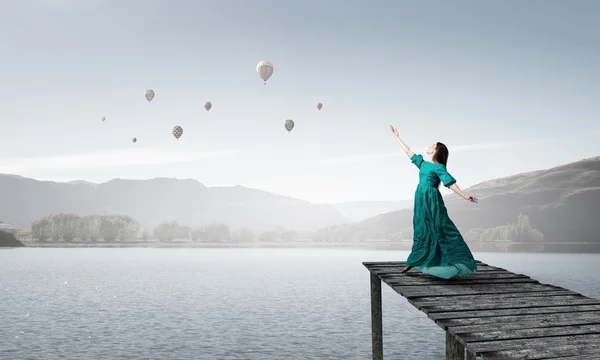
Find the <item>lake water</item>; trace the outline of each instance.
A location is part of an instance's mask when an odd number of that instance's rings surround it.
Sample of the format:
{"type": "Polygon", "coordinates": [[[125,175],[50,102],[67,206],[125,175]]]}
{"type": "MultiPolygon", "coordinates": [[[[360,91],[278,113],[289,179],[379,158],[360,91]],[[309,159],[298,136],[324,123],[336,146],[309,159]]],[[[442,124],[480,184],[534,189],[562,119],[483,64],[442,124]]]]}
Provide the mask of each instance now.
{"type": "MultiPolygon", "coordinates": [[[[369,276],[361,261],[404,260],[408,253],[382,251],[306,249],[33,249],[0,249],[0,360],[48,359],[111,359],[248,359],[273,360],[296,359],[369,359],[371,352],[369,276]]],[[[444,332],[384,284],[383,288],[384,324],[384,350],[386,359],[427,360],[444,359],[444,332]]],[[[592,296],[600,298],[600,255],[478,253],[476,259],[592,296]]]]}

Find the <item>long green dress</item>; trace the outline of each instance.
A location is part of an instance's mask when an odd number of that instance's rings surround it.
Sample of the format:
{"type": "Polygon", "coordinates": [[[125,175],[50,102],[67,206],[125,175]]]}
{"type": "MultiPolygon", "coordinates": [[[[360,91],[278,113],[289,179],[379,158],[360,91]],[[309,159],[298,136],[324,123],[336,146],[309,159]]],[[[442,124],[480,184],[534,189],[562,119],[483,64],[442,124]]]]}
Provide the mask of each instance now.
{"type": "Polygon", "coordinates": [[[457,228],[449,217],[446,207],[438,187],[440,180],[447,188],[457,182],[447,171],[445,165],[424,161],[422,155],[414,154],[410,159],[419,169],[419,184],[415,192],[413,224],[414,232],[412,250],[405,265],[411,266],[425,273],[446,279],[456,276],[463,276],[474,273],[478,270],[475,261],[471,252],[457,228]]]}

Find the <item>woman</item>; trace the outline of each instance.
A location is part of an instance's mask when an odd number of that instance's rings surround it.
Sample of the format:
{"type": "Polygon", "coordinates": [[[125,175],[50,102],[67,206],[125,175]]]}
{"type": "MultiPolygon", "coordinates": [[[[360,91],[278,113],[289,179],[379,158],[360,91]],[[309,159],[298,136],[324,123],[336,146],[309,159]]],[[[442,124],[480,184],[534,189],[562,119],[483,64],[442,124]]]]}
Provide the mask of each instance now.
{"type": "Polygon", "coordinates": [[[422,156],[414,153],[399,137],[397,129],[390,125],[392,132],[404,151],[419,170],[419,183],[415,193],[414,205],[413,228],[414,232],[412,250],[406,262],[406,267],[403,272],[407,272],[413,267],[425,273],[446,279],[475,273],[477,268],[474,258],[463,238],[457,228],[449,217],[441,194],[438,189],[442,183],[464,199],[474,203],[479,200],[475,197],[466,195],[456,184],[456,180],[448,173],[446,167],[449,154],[447,147],[439,142],[430,146],[426,153],[431,156],[431,162],[425,161],[422,156]]]}

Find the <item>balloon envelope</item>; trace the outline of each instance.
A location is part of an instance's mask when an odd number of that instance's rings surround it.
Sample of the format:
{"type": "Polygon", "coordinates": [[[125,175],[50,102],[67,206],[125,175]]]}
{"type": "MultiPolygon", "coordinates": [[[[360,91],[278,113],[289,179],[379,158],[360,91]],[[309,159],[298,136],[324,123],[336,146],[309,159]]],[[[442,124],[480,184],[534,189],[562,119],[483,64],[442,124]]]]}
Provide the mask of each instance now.
{"type": "Polygon", "coordinates": [[[104,122],[106,119],[105,117],[101,117],[103,118],[100,120],[104,122]]]}
{"type": "Polygon", "coordinates": [[[204,106],[204,107],[208,112],[212,107],[212,106],[211,102],[206,102],[204,106]]]}
{"type": "Polygon", "coordinates": [[[317,105],[317,109],[320,110],[321,110],[323,106],[322,103],[318,103],[317,105]]]}
{"type": "Polygon", "coordinates": [[[179,139],[181,136],[183,132],[183,130],[181,126],[175,126],[172,131],[173,136],[177,139],[179,139]]]}
{"type": "Polygon", "coordinates": [[[149,103],[155,96],[155,92],[151,89],[147,89],[145,93],[145,97],[149,103]]]}
{"type": "Polygon", "coordinates": [[[132,140],[134,144],[135,143],[137,142],[137,138],[134,137],[132,140]]]}
{"type": "Polygon", "coordinates": [[[274,70],[273,66],[270,62],[266,61],[262,61],[260,62],[259,62],[256,68],[256,70],[259,76],[265,83],[266,85],[266,81],[272,76],[274,70]]]}
{"type": "Polygon", "coordinates": [[[288,132],[291,132],[295,125],[293,120],[288,119],[288,120],[285,121],[285,127],[288,132]]]}

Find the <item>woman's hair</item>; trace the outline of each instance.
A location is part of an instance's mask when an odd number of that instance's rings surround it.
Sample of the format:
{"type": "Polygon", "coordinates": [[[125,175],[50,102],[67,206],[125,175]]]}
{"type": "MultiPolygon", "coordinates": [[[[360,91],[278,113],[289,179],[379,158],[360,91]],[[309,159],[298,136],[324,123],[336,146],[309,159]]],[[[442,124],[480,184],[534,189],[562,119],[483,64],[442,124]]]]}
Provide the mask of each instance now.
{"type": "MultiPolygon", "coordinates": [[[[445,144],[441,143],[442,142],[437,142],[436,145],[436,150],[432,157],[432,160],[437,163],[444,165],[446,168],[449,155],[449,151],[445,144]]],[[[441,179],[438,183],[437,187],[439,188],[441,181],[441,179]]]]}
{"type": "Polygon", "coordinates": [[[449,153],[448,149],[445,144],[441,143],[442,142],[437,142],[436,145],[436,150],[433,156],[432,155],[432,160],[436,162],[445,166],[447,166],[448,156],[449,158],[449,153]]]}

